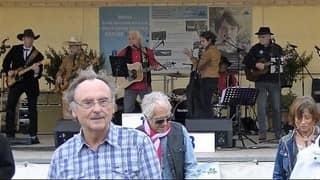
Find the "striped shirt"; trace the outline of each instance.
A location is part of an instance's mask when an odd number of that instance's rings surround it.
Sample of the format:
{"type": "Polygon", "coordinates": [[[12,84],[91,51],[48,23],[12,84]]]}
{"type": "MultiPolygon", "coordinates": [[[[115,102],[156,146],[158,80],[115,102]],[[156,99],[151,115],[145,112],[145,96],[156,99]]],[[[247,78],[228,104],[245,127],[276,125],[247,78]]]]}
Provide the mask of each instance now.
{"type": "Polygon", "coordinates": [[[89,179],[161,179],[161,174],[160,165],[153,145],[150,139],[145,134],[134,129],[124,128],[117,126],[110,122],[110,127],[109,132],[103,144],[100,144],[96,150],[91,149],[85,142],[81,132],[77,135],[70,139],[62,145],[54,152],[49,169],[49,179],[80,179],[84,178],[89,179]]]}

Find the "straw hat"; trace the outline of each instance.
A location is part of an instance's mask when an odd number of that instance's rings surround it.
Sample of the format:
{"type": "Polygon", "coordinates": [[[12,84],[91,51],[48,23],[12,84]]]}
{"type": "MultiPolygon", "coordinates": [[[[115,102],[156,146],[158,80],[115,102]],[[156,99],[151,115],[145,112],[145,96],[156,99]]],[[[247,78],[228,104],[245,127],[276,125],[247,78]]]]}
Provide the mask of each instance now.
{"type": "Polygon", "coordinates": [[[69,46],[88,46],[88,44],[86,43],[84,43],[79,39],[73,36],[69,39],[69,40],[64,42],[64,44],[68,45],[69,46]]]}

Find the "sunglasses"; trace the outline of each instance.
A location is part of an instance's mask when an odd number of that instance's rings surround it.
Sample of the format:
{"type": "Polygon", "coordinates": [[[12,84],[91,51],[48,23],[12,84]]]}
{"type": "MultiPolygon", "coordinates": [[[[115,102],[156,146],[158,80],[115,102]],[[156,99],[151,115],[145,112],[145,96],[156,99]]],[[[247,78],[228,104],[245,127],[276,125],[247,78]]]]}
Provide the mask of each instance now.
{"type": "Polygon", "coordinates": [[[171,115],[168,116],[163,118],[158,118],[155,120],[155,124],[160,125],[164,123],[166,121],[167,122],[172,120],[173,118],[173,116],[171,115]]]}

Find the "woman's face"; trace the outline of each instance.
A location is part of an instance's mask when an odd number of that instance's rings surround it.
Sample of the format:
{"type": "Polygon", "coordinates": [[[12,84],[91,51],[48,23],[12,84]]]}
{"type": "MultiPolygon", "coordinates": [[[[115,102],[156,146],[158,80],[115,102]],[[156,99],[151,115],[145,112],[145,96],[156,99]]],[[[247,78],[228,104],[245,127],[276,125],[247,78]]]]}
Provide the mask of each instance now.
{"type": "Polygon", "coordinates": [[[315,120],[314,120],[312,115],[308,109],[304,109],[302,113],[302,115],[300,119],[299,118],[296,114],[295,117],[295,124],[296,128],[300,133],[305,134],[310,134],[312,131],[315,124],[315,120]]]}
{"type": "Polygon", "coordinates": [[[208,41],[208,40],[202,37],[200,37],[200,45],[202,48],[206,48],[211,42],[211,40],[208,41]]]}

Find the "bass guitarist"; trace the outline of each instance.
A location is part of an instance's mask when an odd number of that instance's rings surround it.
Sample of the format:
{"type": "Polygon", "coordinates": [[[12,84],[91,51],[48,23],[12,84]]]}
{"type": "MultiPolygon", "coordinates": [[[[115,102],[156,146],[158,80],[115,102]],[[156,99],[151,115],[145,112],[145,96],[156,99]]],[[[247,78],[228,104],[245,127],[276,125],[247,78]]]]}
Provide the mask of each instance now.
{"type": "Polygon", "coordinates": [[[133,83],[129,87],[125,88],[124,99],[124,113],[131,113],[137,111],[135,108],[135,104],[138,94],[142,100],[144,96],[152,91],[151,82],[151,74],[150,69],[159,70],[161,69],[158,63],[155,59],[153,51],[151,49],[142,46],[142,35],[137,31],[128,31],[128,46],[120,51],[117,56],[123,56],[127,58],[128,64],[136,63],[137,62],[141,62],[144,73],[143,81],[133,83]]]}
{"type": "Polygon", "coordinates": [[[8,78],[16,75],[18,71],[24,68],[32,66],[32,70],[24,74],[19,81],[16,82],[11,86],[9,88],[8,96],[6,108],[6,134],[9,139],[15,138],[15,123],[16,107],[20,97],[22,93],[26,93],[27,98],[28,102],[28,108],[30,121],[29,130],[30,140],[30,144],[36,144],[40,143],[37,134],[37,126],[38,122],[37,111],[37,99],[39,95],[39,80],[42,74],[43,66],[37,63],[44,59],[43,55],[33,46],[33,42],[41,36],[39,35],[35,36],[34,32],[30,29],[25,29],[23,33],[17,35],[17,38],[23,42],[23,44],[13,46],[8,53],[4,59],[3,64],[3,71],[7,74],[8,78]]]}
{"type": "Polygon", "coordinates": [[[259,43],[255,44],[250,50],[243,62],[246,67],[246,71],[247,79],[250,80],[255,81],[255,86],[258,91],[257,103],[258,111],[259,135],[259,140],[266,140],[267,136],[266,131],[266,116],[267,98],[271,100],[272,110],[273,129],[274,129],[276,139],[279,139],[281,134],[280,106],[280,85],[278,82],[278,73],[270,73],[269,69],[271,58],[277,57],[281,57],[283,53],[282,49],[279,45],[272,42],[272,34],[269,27],[260,27],[259,32],[255,33],[258,37],[259,43]],[[265,72],[261,73],[258,72],[265,72]],[[259,76],[256,75],[259,74],[259,76]],[[252,77],[255,76],[255,78],[252,77]]]}

